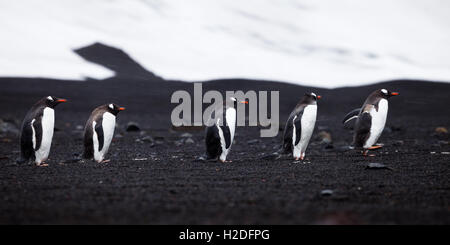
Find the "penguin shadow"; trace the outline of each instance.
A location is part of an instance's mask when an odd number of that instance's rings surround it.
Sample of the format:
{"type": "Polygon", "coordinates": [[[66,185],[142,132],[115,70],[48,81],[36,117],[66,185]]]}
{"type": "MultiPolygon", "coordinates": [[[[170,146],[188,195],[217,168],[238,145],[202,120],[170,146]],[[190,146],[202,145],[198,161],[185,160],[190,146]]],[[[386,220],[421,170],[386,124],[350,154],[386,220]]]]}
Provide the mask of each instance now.
{"type": "Polygon", "coordinates": [[[58,162],[59,165],[74,164],[83,164],[87,163],[100,164],[107,164],[111,162],[111,160],[110,159],[106,159],[99,162],[92,159],[83,158],[82,155],[82,154],[75,153],[73,158],[63,160],[58,162]]]}
{"type": "Polygon", "coordinates": [[[227,160],[223,162],[221,161],[217,158],[208,158],[207,154],[205,153],[199,156],[193,158],[195,159],[192,159],[192,162],[201,163],[225,163],[223,164],[230,163],[238,162],[240,161],[227,160]]]}

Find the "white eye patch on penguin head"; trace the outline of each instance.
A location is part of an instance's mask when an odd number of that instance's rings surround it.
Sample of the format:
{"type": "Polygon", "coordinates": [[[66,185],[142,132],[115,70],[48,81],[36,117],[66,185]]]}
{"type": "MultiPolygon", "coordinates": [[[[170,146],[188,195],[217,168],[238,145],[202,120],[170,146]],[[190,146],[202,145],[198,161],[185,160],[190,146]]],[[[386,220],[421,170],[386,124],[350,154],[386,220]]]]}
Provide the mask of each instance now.
{"type": "Polygon", "coordinates": [[[67,102],[67,100],[66,99],[58,98],[57,98],[53,96],[49,96],[45,98],[45,105],[48,107],[53,108],[57,105],[63,102],[67,102]]]}
{"type": "Polygon", "coordinates": [[[241,101],[240,99],[238,102],[238,99],[234,97],[230,97],[230,99],[234,104],[235,107],[238,103],[248,104],[249,102],[249,100],[247,99],[241,101]]]}
{"type": "Polygon", "coordinates": [[[114,115],[116,115],[121,111],[125,110],[125,108],[123,107],[121,107],[113,103],[109,103],[111,104],[108,104],[107,109],[108,107],[108,111],[114,115]]]}
{"type": "Polygon", "coordinates": [[[389,98],[393,96],[399,95],[399,93],[397,92],[393,92],[389,91],[386,89],[381,89],[380,92],[382,97],[387,98],[389,98]]]}
{"type": "Polygon", "coordinates": [[[307,94],[309,93],[305,94],[305,95],[309,97],[313,100],[317,100],[321,98],[321,96],[319,95],[314,94],[316,93],[310,92],[312,93],[307,94]]]}

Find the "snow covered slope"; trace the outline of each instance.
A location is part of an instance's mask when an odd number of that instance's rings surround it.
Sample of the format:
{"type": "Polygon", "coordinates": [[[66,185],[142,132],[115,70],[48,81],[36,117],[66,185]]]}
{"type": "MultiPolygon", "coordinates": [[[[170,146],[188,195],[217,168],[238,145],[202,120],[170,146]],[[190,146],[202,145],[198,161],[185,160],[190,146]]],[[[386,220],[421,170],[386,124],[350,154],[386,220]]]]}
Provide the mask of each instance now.
{"type": "Polygon", "coordinates": [[[138,1],[122,0],[14,0],[16,1],[0,1],[0,76],[49,77],[71,79],[82,79],[86,76],[97,78],[112,76],[113,72],[103,67],[84,61],[73,50],[96,42],[100,42],[122,49],[147,69],[167,79],[177,79],[194,81],[221,78],[246,78],[276,80],[325,87],[360,85],[388,79],[406,78],[450,81],[450,1],[440,0],[381,0],[373,1],[351,0],[248,0],[242,1],[220,0],[142,0],[138,1]]]}

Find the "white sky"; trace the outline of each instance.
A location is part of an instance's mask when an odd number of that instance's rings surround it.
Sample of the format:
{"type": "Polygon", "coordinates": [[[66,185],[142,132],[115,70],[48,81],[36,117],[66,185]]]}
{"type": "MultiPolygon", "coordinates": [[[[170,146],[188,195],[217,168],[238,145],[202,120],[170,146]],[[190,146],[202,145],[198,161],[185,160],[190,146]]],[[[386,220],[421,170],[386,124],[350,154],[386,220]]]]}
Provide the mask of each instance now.
{"type": "Polygon", "coordinates": [[[241,1],[219,0],[144,0],[140,1],[120,0],[111,1],[103,0],[14,0],[16,1],[0,1],[0,76],[47,77],[69,79],[82,79],[86,76],[100,78],[112,76],[112,72],[100,66],[86,62],[71,50],[96,42],[100,42],[120,48],[149,70],[167,79],[177,79],[193,81],[223,78],[245,78],[275,80],[324,87],[355,86],[384,80],[404,78],[450,81],[450,1],[438,0],[382,0],[374,1],[352,0],[249,0],[241,1]]]}

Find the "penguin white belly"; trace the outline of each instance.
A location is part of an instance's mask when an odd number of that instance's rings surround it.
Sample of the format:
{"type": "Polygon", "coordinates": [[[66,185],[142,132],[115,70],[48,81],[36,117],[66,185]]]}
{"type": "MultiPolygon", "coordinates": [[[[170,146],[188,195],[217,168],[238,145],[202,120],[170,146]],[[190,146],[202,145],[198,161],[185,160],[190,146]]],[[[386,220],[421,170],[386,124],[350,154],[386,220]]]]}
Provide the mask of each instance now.
{"type": "MultiPolygon", "coordinates": [[[[54,122],[55,120],[54,115],[54,111],[52,108],[46,107],[43,111],[42,122],[41,120],[42,130],[42,135],[41,144],[39,148],[35,153],[35,162],[39,164],[47,160],[50,151],[54,129],[54,122]]],[[[33,145],[35,148],[35,130],[33,126],[33,145]]]]}
{"type": "Polygon", "coordinates": [[[297,117],[298,116],[294,116],[293,120],[292,121],[293,129],[292,140],[293,150],[293,154],[294,158],[299,158],[301,156],[300,147],[298,147],[295,145],[296,139],[296,131],[301,129],[297,129],[294,123],[297,117]]]}
{"type": "Polygon", "coordinates": [[[230,146],[230,148],[232,143],[233,143],[235,131],[236,121],[236,109],[234,108],[228,108],[226,111],[226,118],[227,124],[230,130],[230,140],[231,138],[230,146]]]}
{"type": "MultiPolygon", "coordinates": [[[[304,111],[301,120],[301,134],[299,142],[295,147],[294,145],[294,153],[300,154],[303,158],[313,132],[315,125],[317,113],[317,105],[309,105],[304,108],[304,111]]],[[[298,155],[294,155],[294,157],[299,157],[298,155]]]]}
{"type": "Polygon", "coordinates": [[[236,112],[235,108],[227,108],[225,115],[226,119],[226,125],[223,126],[228,126],[230,134],[230,145],[227,149],[226,147],[226,143],[224,135],[222,130],[219,126],[220,124],[220,119],[218,119],[218,122],[216,126],[218,129],[220,139],[221,143],[222,152],[219,158],[221,161],[225,161],[234,139],[235,130],[236,122],[236,112]]]}
{"type": "Polygon", "coordinates": [[[98,136],[95,130],[96,123],[94,120],[93,125],[93,132],[94,154],[94,159],[99,162],[101,162],[104,158],[109,149],[110,144],[112,140],[115,128],[116,117],[112,114],[108,112],[103,113],[102,126],[104,139],[103,142],[103,147],[99,152],[99,145],[98,136]]]}
{"type": "Polygon", "coordinates": [[[223,132],[219,125],[220,125],[220,119],[218,119],[218,124],[217,122],[216,126],[218,129],[218,130],[220,141],[222,152],[219,158],[221,161],[225,161],[228,153],[228,149],[226,149],[226,144],[223,132]]]}
{"type": "Polygon", "coordinates": [[[369,138],[365,141],[364,148],[369,148],[375,144],[383,131],[385,126],[387,116],[388,108],[388,103],[386,99],[381,99],[378,104],[378,111],[377,111],[374,106],[369,112],[372,118],[370,132],[369,138]]]}

